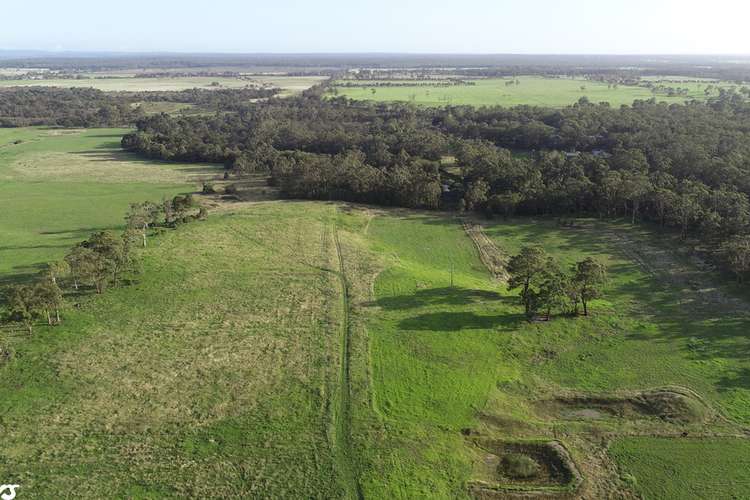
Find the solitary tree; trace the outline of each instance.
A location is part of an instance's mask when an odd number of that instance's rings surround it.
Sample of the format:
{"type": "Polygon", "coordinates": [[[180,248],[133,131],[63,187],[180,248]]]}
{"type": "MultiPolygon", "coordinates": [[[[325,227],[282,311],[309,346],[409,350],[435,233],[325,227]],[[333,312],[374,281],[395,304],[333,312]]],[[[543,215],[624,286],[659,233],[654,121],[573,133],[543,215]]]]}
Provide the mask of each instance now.
{"type": "Polygon", "coordinates": [[[588,316],[588,305],[590,301],[601,296],[602,287],[606,282],[606,266],[594,258],[588,257],[574,266],[574,274],[572,282],[572,286],[575,290],[575,296],[580,301],[583,306],[585,316],[588,316]]]}
{"type": "Polygon", "coordinates": [[[519,295],[524,306],[527,317],[532,317],[534,313],[534,308],[537,292],[536,288],[540,285],[544,277],[544,273],[551,265],[551,260],[545,251],[541,246],[526,246],[521,249],[519,254],[512,257],[509,262],[507,270],[510,276],[508,283],[509,290],[521,288],[519,295]]]}
{"type": "Polygon", "coordinates": [[[69,274],[70,270],[69,264],[64,260],[61,260],[48,263],[44,272],[45,277],[50,280],[56,285],[59,285],[58,279],[69,274]]]}
{"type": "Polygon", "coordinates": [[[65,258],[65,260],[69,267],[70,275],[73,280],[74,289],[78,290],[80,284],[88,282],[92,274],[92,260],[90,255],[93,251],[80,245],[75,246],[65,258]]]}
{"type": "Polygon", "coordinates": [[[536,300],[537,306],[540,311],[544,311],[546,319],[549,320],[553,310],[565,310],[569,304],[569,294],[571,286],[571,281],[568,275],[559,268],[556,263],[551,262],[548,269],[544,272],[544,276],[536,300]]]}
{"type": "Polygon", "coordinates": [[[98,258],[93,258],[93,262],[95,270],[100,271],[104,274],[108,272],[111,276],[112,282],[116,285],[122,272],[128,269],[132,263],[132,258],[129,246],[124,239],[119,237],[110,231],[102,231],[93,234],[83,245],[93,251],[98,258]]]}

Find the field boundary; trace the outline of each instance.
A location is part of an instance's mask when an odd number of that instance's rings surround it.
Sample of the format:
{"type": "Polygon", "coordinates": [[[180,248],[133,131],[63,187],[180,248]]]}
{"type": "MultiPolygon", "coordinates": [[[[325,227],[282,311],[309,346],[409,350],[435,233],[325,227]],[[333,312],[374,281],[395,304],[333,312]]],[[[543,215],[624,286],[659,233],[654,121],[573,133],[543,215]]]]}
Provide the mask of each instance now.
{"type": "Polygon", "coordinates": [[[334,271],[339,280],[341,288],[341,298],[342,316],[340,332],[340,349],[339,353],[340,361],[338,397],[338,407],[336,412],[335,433],[334,444],[336,448],[335,453],[339,466],[341,477],[345,486],[347,497],[352,498],[365,499],[353,464],[352,453],[351,408],[350,339],[351,333],[350,318],[349,287],[346,276],[344,263],[336,221],[332,225],[332,230],[338,271],[334,271]]]}
{"type": "Polygon", "coordinates": [[[480,259],[494,280],[502,282],[507,282],[509,277],[506,269],[507,261],[507,257],[503,251],[487,236],[481,224],[470,221],[463,221],[462,225],[466,234],[472,241],[478,253],[480,259]]]}

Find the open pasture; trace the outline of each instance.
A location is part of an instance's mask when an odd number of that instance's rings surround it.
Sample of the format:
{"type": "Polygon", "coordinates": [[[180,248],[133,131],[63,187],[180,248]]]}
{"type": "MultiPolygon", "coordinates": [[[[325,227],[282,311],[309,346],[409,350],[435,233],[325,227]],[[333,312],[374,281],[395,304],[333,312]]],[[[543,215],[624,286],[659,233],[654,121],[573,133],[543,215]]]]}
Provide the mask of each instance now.
{"type": "Polygon", "coordinates": [[[551,78],[524,76],[518,78],[519,85],[509,83],[514,79],[508,78],[494,78],[474,80],[474,85],[430,86],[417,85],[413,86],[375,87],[334,87],[333,95],[339,95],[358,100],[411,102],[422,105],[433,106],[460,105],[485,106],[497,105],[505,106],[529,105],[555,107],[562,107],[573,104],[584,96],[592,102],[609,102],[612,106],[629,105],[638,99],[649,99],[653,97],[660,101],[671,103],[681,103],[688,99],[705,99],[704,88],[714,82],[678,84],[678,86],[690,88],[689,96],[685,97],[671,97],[659,94],[654,95],[648,88],[621,85],[615,88],[605,83],[567,77],[551,78]]]}
{"type": "Polygon", "coordinates": [[[335,421],[339,412],[340,334],[343,317],[332,226],[334,208],[320,204],[272,204],[237,207],[151,238],[151,246],[141,252],[142,270],[130,285],[108,291],[104,296],[76,295],[80,307],[66,311],[62,326],[38,328],[33,337],[9,327],[0,330],[6,349],[9,344],[13,356],[0,362],[0,397],[2,401],[0,477],[22,486],[24,494],[33,498],[59,498],[62,493],[89,498],[341,498],[344,488],[339,480],[342,465],[332,450],[338,438],[335,421]]]}
{"type": "MultiPolygon", "coordinates": [[[[460,222],[448,215],[384,213],[366,224],[365,245],[381,259],[382,270],[374,283],[374,296],[362,312],[366,319],[372,368],[372,415],[389,431],[361,447],[361,459],[366,465],[361,480],[367,498],[468,498],[468,485],[503,483],[488,465],[503,457],[488,454],[484,439],[508,443],[557,440],[564,444],[586,480],[580,492],[594,499],[630,492],[634,482],[644,481],[644,492],[659,482],[679,492],[670,472],[646,465],[660,452],[662,441],[644,440],[624,453],[619,443],[608,456],[601,436],[660,435],[678,451],[682,445],[672,438],[687,431],[694,454],[715,453],[716,441],[696,439],[701,436],[725,436],[720,443],[735,460],[712,460],[710,464],[682,462],[681,478],[702,470],[733,479],[723,489],[739,497],[750,495],[750,484],[740,479],[750,458],[747,439],[737,438],[750,423],[750,391],[745,374],[750,370],[749,316],[735,306],[740,299],[685,262],[648,229],[585,220],[575,229],[557,227],[553,221],[520,219],[507,222],[483,221],[484,230],[499,250],[512,255],[524,244],[540,243],[566,267],[589,254],[605,261],[611,273],[606,298],[595,302],[591,318],[558,317],[549,322],[526,322],[516,295],[489,275],[460,222]],[[682,283],[666,279],[680,269],[691,271],[691,279],[703,279],[702,289],[716,289],[721,296],[700,296],[682,283]],[[618,464],[632,475],[619,477],[618,464]],[[644,262],[660,265],[660,270],[644,266],[644,262]]],[[[673,496],[646,496],[650,498],[678,498],[673,496]]]]}
{"type": "Polygon", "coordinates": [[[0,129],[0,251],[0,279],[4,282],[12,277],[34,273],[46,262],[61,258],[71,246],[84,239],[94,231],[125,226],[123,217],[130,203],[148,200],[158,201],[163,198],[197,190],[201,179],[212,178],[220,174],[222,168],[209,165],[188,165],[161,163],[139,159],[122,151],[119,142],[126,129],[96,129],[82,130],[39,128],[0,129]]]}
{"type": "Polygon", "coordinates": [[[118,77],[71,79],[15,80],[0,80],[0,87],[27,86],[44,86],[68,88],[94,88],[104,91],[127,91],[131,92],[150,91],[178,91],[195,88],[204,89],[222,89],[242,88],[249,86],[267,85],[282,89],[282,95],[291,95],[301,92],[323,80],[323,77],[298,77],[278,75],[270,76],[254,76],[245,78],[221,77],[164,77],[152,78],[118,77]]]}
{"type": "MultiPolygon", "coordinates": [[[[746,299],[678,251],[678,247],[649,227],[584,219],[564,228],[549,219],[471,220],[444,213],[371,209],[328,202],[225,203],[209,219],[162,233],[143,252],[143,270],[130,285],[96,296],[75,297],[82,307],[66,310],[64,324],[56,328],[39,327],[33,337],[7,326],[0,333],[13,356],[0,364],[0,399],[10,402],[0,421],[7,444],[0,450],[0,473],[45,497],[76,487],[75,477],[92,477],[81,494],[93,497],[276,496],[280,497],[469,498],[472,492],[508,487],[569,493],[574,489],[591,498],[641,493],[647,498],[673,498],[714,489],[741,498],[750,495],[750,485],[742,478],[750,457],[746,435],[750,422],[750,319],[746,299]],[[594,302],[590,318],[558,316],[549,321],[526,322],[516,292],[507,291],[502,273],[487,271],[488,251],[507,257],[531,242],[541,244],[565,267],[589,255],[606,262],[610,274],[605,297],[594,302]],[[668,462],[673,453],[688,458],[668,462]]],[[[122,129],[78,130],[26,128],[0,130],[0,276],[5,283],[24,277],[97,229],[119,228],[128,203],[194,191],[201,179],[221,173],[218,167],[144,162],[119,150],[122,129]]]]}
{"type": "Polygon", "coordinates": [[[642,437],[618,440],[612,445],[611,452],[622,466],[623,472],[632,483],[635,490],[647,499],[726,498],[744,498],[750,490],[750,477],[747,473],[750,468],[750,439],[736,440],[718,438],[698,439],[670,439],[642,437]]]}

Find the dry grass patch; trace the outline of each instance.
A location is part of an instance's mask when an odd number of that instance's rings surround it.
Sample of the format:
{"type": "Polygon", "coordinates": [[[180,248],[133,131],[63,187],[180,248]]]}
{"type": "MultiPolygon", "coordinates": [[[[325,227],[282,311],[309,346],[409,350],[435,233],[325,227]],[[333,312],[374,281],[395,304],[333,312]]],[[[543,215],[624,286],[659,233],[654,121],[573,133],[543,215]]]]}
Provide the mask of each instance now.
{"type": "Polygon", "coordinates": [[[16,356],[1,369],[0,398],[13,403],[0,422],[5,444],[0,453],[0,476],[19,482],[33,497],[46,498],[74,487],[76,475],[87,477],[85,497],[195,496],[244,497],[259,495],[283,498],[313,494],[334,498],[340,493],[331,442],[332,398],[338,380],[341,313],[339,292],[332,264],[335,256],[330,230],[336,207],[308,203],[270,203],[213,216],[207,222],[195,223],[161,235],[144,253],[144,271],[132,285],[84,300],[81,309],[68,312],[64,326],[48,331],[43,329],[33,338],[14,338],[16,356]]]}
{"type": "Polygon", "coordinates": [[[123,183],[139,182],[169,184],[199,183],[205,180],[219,178],[222,168],[212,165],[178,164],[162,163],[140,160],[134,156],[113,147],[94,151],[72,152],[40,152],[24,155],[12,163],[10,171],[5,174],[4,178],[34,182],[42,181],[49,182],[65,181],[82,182],[123,183]]]}

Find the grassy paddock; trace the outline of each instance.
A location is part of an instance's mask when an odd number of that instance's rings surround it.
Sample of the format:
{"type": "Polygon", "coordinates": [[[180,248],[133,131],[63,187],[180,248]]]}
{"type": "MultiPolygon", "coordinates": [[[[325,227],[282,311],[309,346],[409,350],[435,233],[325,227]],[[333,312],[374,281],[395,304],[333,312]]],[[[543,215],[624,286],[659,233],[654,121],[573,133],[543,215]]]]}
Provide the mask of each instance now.
{"type": "Polygon", "coordinates": [[[657,500],[696,498],[746,498],[750,489],[750,477],[747,473],[750,468],[750,441],[743,439],[686,439],[678,440],[643,437],[617,440],[609,449],[621,466],[622,473],[638,492],[645,498],[657,500]]]}
{"type": "Polygon", "coordinates": [[[289,95],[298,93],[322,81],[325,77],[295,77],[278,75],[280,76],[255,76],[248,79],[221,77],[173,77],[151,78],[120,77],[114,78],[88,78],[79,80],[71,79],[25,80],[0,80],[0,87],[29,86],[41,86],[71,88],[94,88],[104,91],[177,91],[196,88],[208,89],[225,88],[243,88],[249,85],[268,85],[282,89],[282,95],[289,95]],[[220,83],[218,87],[213,86],[214,81],[220,83]]]}
{"type": "MultiPolygon", "coordinates": [[[[582,97],[586,97],[592,102],[609,102],[612,106],[631,105],[635,99],[648,99],[655,97],[660,101],[671,103],[683,103],[687,98],[655,95],[648,89],[621,85],[617,88],[611,88],[605,83],[569,78],[549,78],[526,76],[519,78],[520,85],[505,85],[511,79],[495,78],[476,80],[474,85],[459,85],[443,87],[418,86],[357,88],[335,87],[337,95],[345,96],[356,100],[413,102],[417,104],[432,106],[461,105],[485,106],[496,105],[506,106],[529,105],[556,107],[563,107],[575,103],[582,97]]],[[[717,85],[713,82],[704,83],[685,83],[678,86],[691,88],[688,99],[705,99],[703,91],[708,84],[717,85]]]]}
{"type": "Polygon", "coordinates": [[[339,336],[342,314],[331,226],[333,208],[321,204],[271,203],[222,213],[153,238],[151,246],[143,252],[143,271],[130,286],[111,290],[103,296],[76,298],[83,306],[66,312],[63,326],[38,329],[33,337],[5,330],[15,354],[0,366],[1,431],[0,478],[19,485],[33,498],[58,498],[62,492],[90,498],[219,497],[340,498],[339,468],[332,453],[334,396],[339,386],[339,336]]]}
{"type": "Polygon", "coordinates": [[[5,281],[15,276],[36,272],[40,265],[63,256],[70,247],[97,230],[122,227],[129,203],[148,200],[156,201],[179,193],[195,191],[201,178],[212,178],[221,172],[216,166],[169,164],[142,160],[121,151],[119,142],[126,129],[97,129],[81,130],[38,128],[16,129],[0,129],[0,232],[4,236],[0,246],[0,280],[5,281]]]}
{"type": "MultiPolygon", "coordinates": [[[[467,496],[466,482],[478,476],[476,465],[484,460],[462,431],[470,428],[498,439],[550,439],[564,436],[572,447],[571,453],[589,476],[586,493],[595,497],[612,494],[614,488],[628,489],[589,461],[599,442],[596,432],[674,433],[679,431],[660,421],[590,423],[549,421],[537,412],[533,402],[573,390],[586,393],[609,394],[673,385],[686,386],[699,392],[713,406],[741,425],[750,422],[750,388],[742,377],[750,367],[746,353],[750,347],[746,332],[750,322],[745,314],[719,307],[698,308],[687,305],[683,289],[642,267],[631,253],[631,247],[659,249],[660,240],[647,230],[622,224],[587,221],[575,230],[557,227],[553,221],[522,219],[498,223],[484,222],[487,235],[506,253],[515,253],[523,244],[542,243],[565,267],[590,254],[604,260],[611,270],[607,299],[594,301],[592,318],[557,318],[548,323],[526,323],[517,297],[489,278],[457,219],[436,214],[422,215],[388,212],[371,221],[364,240],[370,251],[383,257],[384,269],[375,282],[374,299],[365,311],[370,340],[373,393],[372,410],[387,431],[363,446],[362,458],[368,464],[361,481],[369,498],[454,498],[467,496]]],[[[740,496],[750,494],[747,483],[735,482],[730,488],[740,496]]],[[[673,479],[661,474],[660,480],[669,482],[673,479]]]]}
{"type": "MultiPolygon", "coordinates": [[[[548,218],[482,222],[485,233],[503,253],[514,254],[525,244],[542,243],[565,267],[589,255],[607,262],[610,278],[606,297],[592,303],[592,318],[555,317],[551,322],[526,322],[517,296],[489,276],[460,220],[450,214],[368,209],[323,203],[229,204],[206,220],[159,235],[143,254],[143,273],[130,285],[99,296],[70,297],[82,306],[66,311],[62,327],[40,327],[32,337],[5,326],[0,334],[13,355],[0,363],[0,433],[0,476],[43,498],[59,497],[61,491],[92,497],[266,496],[284,498],[341,497],[360,489],[365,498],[466,498],[470,481],[493,474],[473,440],[476,435],[500,441],[561,439],[586,477],[584,493],[591,498],[614,496],[633,488],[648,497],[669,498],[704,495],[704,484],[740,498],[750,496],[750,485],[743,479],[749,457],[746,441],[704,435],[738,433],[738,425],[750,426],[750,322],[746,304],[678,254],[650,228],[581,219],[575,228],[561,228],[548,218]],[[666,423],[658,419],[569,420],[541,410],[539,404],[561,394],[624,394],[669,385],[687,386],[727,419],[689,424],[666,423]],[[605,452],[603,436],[680,435],[685,430],[696,439],[617,438],[610,453],[623,472],[620,476],[605,452]]],[[[26,129],[0,130],[0,279],[11,280],[33,271],[97,229],[120,227],[128,203],[193,190],[199,178],[216,174],[216,168],[147,162],[120,153],[116,145],[123,130],[26,129]]]]}

